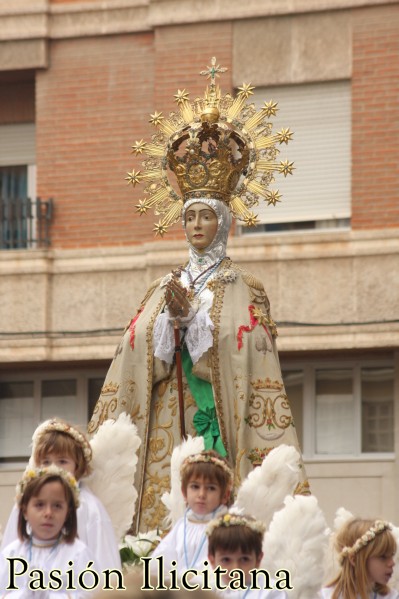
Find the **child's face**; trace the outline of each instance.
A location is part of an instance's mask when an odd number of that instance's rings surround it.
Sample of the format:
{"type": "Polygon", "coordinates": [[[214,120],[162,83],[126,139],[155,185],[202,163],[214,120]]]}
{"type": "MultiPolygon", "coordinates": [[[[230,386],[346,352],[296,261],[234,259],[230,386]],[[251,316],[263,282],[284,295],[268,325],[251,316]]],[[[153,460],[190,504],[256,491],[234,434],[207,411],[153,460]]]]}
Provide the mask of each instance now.
{"type": "Polygon", "coordinates": [[[199,515],[205,515],[213,512],[222,504],[226,502],[226,498],[222,497],[222,493],[220,485],[215,482],[211,482],[203,478],[192,477],[188,482],[186,492],[183,492],[184,497],[189,508],[193,509],[193,512],[199,515]]]}
{"type": "Polygon", "coordinates": [[[47,467],[53,465],[55,465],[60,468],[67,471],[73,475],[75,475],[76,468],[76,464],[72,458],[67,455],[57,454],[53,452],[47,454],[40,464],[41,467],[47,467]]]}
{"type": "Polygon", "coordinates": [[[246,553],[239,549],[235,551],[223,550],[219,550],[217,549],[214,555],[208,555],[208,559],[214,569],[218,566],[227,570],[227,574],[222,578],[225,584],[230,582],[229,572],[234,569],[241,569],[244,573],[246,582],[249,582],[250,578],[249,571],[259,567],[263,554],[257,555],[255,551],[253,551],[246,553]]]}
{"type": "Polygon", "coordinates": [[[383,585],[387,585],[392,575],[395,562],[394,561],[394,557],[391,553],[391,555],[375,556],[368,558],[366,566],[368,575],[370,581],[372,586],[377,583],[383,585]]]}
{"type": "Polygon", "coordinates": [[[67,517],[68,511],[68,507],[63,486],[58,480],[45,483],[37,496],[31,497],[24,511],[24,516],[31,527],[34,537],[40,540],[54,540],[58,538],[67,517]]]}

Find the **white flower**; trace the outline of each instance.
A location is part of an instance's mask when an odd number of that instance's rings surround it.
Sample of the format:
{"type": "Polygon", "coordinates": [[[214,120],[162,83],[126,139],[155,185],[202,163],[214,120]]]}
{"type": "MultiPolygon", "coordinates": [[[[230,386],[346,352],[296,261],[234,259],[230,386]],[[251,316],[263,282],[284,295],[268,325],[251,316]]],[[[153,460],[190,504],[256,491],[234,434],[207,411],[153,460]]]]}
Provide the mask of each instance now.
{"type": "Polygon", "coordinates": [[[123,545],[131,549],[137,557],[144,557],[153,551],[155,547],[161,539],[160,535],[158,534],[156,530],[152,530],[145,533],[140,533],[136,536],[130,535],[125,536],[123,545]]]}

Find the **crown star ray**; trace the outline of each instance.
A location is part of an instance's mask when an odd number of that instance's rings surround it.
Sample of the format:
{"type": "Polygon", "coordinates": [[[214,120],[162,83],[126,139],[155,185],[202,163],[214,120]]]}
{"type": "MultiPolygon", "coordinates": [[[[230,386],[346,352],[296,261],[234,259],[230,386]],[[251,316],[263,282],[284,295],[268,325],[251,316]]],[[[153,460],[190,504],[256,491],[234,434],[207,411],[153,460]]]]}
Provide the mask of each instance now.
{"type": "Polygon", "coordinates": [[[141,215],[152,209],[160,218],[154,229],[155,235],[164,235],[170,227],[180,219],[185,201],[192,198],[212,198],[221,200],[228,206],[233,216],[247,226],[257,225],[257,215],[250,209],[261,201],[265,201],[267,205],[274,205],[281,200],[279,192],[268,189],[276,174],[291,175],[294,168],[293,163],[287,160],[278,162],[276,158],[279,153],[277,146],[289,142],[293,135],[289,128],[285,128],[276,133],[272,133],[271,117],[275,116],[278,109],[277,103],[272,100],[265,102],[258,111],[249,101],[255,89],[250,83],[243,83],[234,98],[229,92],[223,95],[215,80],[228,69],[217,64],[216,58],[212,58],[210,66],[200,73],[209,80],[203,97],[191,101],[187,89],[178,90],[174,97],[178,109],[167,116],[157,111],[150,115],[150,122],[156,130],[150,141],[138,140],[132,145],[132,154],[143,159],[139,170],[132,169],[124,179],[134,187],[145,181],[144,197],[136,206],[136,211],[141,215]],[[180,193],[175,190],[176,183],[180,193]]]}

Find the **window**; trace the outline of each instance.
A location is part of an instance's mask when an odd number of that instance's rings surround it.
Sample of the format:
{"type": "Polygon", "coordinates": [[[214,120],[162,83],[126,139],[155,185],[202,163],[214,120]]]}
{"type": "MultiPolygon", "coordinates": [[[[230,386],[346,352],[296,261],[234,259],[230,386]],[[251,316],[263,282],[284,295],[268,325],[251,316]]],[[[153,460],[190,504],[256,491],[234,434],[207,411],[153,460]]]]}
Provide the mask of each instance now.
{"type": "Polygon", "coordinates": [[[106,368],[96,371],[77,374],[64,372],[48,375],[33,374],[19,377],[14,376],[1,377],[0,384],[0,462],[25,462],[30,454],[32,434],[40,422],[55,416],[59,417],[85,428],[90,417],[106,374],[106,368]]]}
{"type": "Polygon", "coordinates": [[[277,161],[289,159],[295,163],[294,175],[285,177],[277,173],[271,188],[279,190],[282,196],[280,203],[273,207],[262,201],[254,209],[261,223],[258,227],[250,228],[242,227],[242,232],[248,234],[261,231],[276,232],[284,230],[317,229],[349,226],[351,213],[351,90],[349,80],[329,82],[255,89],[254,98],[255,107],[260,108],[266,100],[272,99],[278,103],[278,111],[276,116],[271,118],[274,133],[288,127],[294,132],[292,142],[278,146],[280,153],[277,161]]]}
{"type": "Polygon", "coordinates": [[[35,135],[35,123],[23,123],[10,125],[0,125],[0,138],[2,142],[0,146],[0,249],[9,249],[34,248],[49,245],[49,225],[51,217],[51,200],[39,200],[36,196],[35,135]]]}
{"type": "Polygon", "coordinates": [[[320,364],[304,365],[303,368],[283,369],[283,376],[298,432],[298,436],[304,455],[308,458],[315,456],[360,456],[392,453],[394,449],[394,370],[393,365],[386,364],[348,363],[344,365],[320,364]]]}

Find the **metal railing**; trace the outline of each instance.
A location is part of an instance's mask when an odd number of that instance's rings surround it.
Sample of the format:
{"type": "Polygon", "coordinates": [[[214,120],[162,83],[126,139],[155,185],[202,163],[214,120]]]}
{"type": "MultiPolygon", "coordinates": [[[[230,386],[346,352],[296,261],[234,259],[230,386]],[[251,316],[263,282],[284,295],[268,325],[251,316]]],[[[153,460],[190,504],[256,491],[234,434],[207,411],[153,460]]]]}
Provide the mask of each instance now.
{"type": "Polygon", "coordinates": [[[22,249],[45,248],[50,247],[50,226],[53,210],[53,199],[43,200],[37,197],[34,201],[29,198],[2,198],[0,200],[0,249],[22,249]]]}

